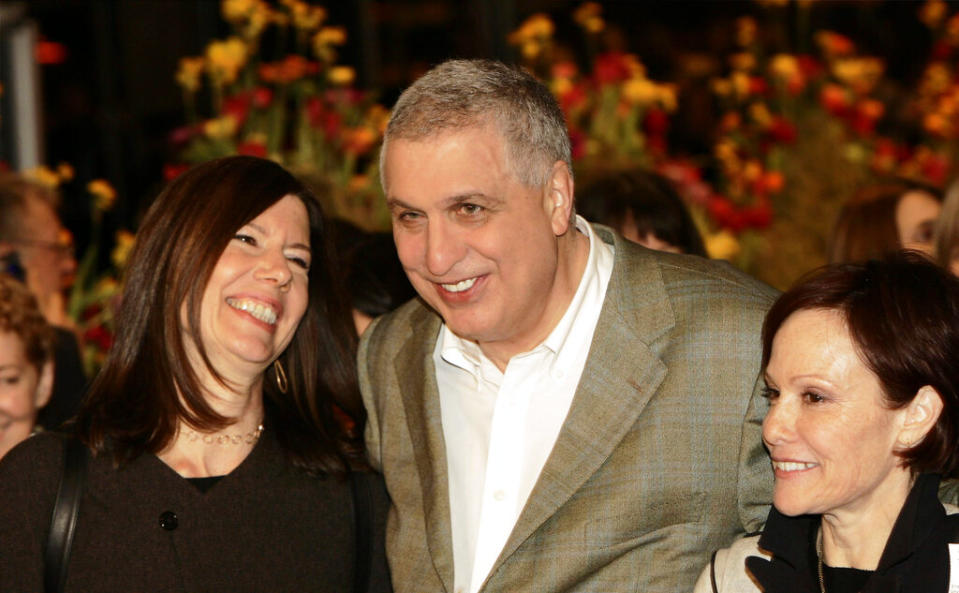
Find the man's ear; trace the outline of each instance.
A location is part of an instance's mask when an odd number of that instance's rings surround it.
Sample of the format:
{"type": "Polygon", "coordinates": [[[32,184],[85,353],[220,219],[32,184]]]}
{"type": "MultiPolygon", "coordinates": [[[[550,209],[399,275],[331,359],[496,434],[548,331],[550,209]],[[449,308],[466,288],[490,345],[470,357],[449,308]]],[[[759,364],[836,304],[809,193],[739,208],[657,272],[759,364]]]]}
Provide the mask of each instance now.
{"type": "Polygon", "coordinates": [[[927,385],[920,388],[911,402],[905,408],[905,419],[898,435],[897,442],[900,447],[907,449],[919,444],[936,424],[944,406],[942,398],[938,391],[931,386],[927,385]]]}
{"type": "Polygon", "coordinates": [[[573,216],[574,192],[574,184],[573,177],[568,165],[563,161],[556,161],[552,166],[545,188],[545,206],[550,214],[552,228],[555,235],[560,236],[566,233],[569,228],[573,216]]]}
{"type": "Polygon", "coordinates": [[[39,374],[37,387],[35,395],[35,403],[36,409],[41,409],[48,403],[52,394],[54,379],[54,362],[51,360],[44,363],[39,374]]]}

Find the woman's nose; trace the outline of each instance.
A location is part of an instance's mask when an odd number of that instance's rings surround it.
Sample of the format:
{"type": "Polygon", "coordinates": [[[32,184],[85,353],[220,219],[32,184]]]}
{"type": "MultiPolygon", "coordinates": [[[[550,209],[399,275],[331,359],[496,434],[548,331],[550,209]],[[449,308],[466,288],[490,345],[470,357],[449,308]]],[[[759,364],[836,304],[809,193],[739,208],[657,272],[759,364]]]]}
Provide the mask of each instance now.
{"type": "Polygon", "coordinates": [[[287,285],[293,276],[290,267],[290,263],[282,253],[271,253],[264,254],[258,265],[256,275],[257,278],[265,281],[274,283],[282,287],[287,285]]]}
{"type": "Polygon", "coordinates": [[[770,406],[762,425],[762,431],[763,441],[769,446],[780,444],[787,442],[794,431],[795,414],[790,405],[781,401],[779,401],[770,406]]]}

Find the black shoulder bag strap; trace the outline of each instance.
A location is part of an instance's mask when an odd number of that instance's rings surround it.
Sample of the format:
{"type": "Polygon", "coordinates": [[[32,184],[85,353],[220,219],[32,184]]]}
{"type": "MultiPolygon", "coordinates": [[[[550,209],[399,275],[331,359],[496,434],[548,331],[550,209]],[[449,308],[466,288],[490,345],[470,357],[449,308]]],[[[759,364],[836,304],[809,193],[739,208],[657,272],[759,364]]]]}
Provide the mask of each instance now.
{"type": "Polygon", "coordinates": [[[44,592],[49,593],[62,593],[65,582],[67,569],[81,498],[85,483],[88,455],[86,446],[76,438],[71,437],[64,440],[64,469],[59,486],[44,553],[44,592]]]}
{"type": "Polygon", "coordinates": [[[353,593],[366,593],[368,589],[371,555],[370,549],[371,543],[371,528],[372,502],[369,482],[366,475],[359,472],[350,473],[353,504],[354,532],[355,536],[354,577],[353,593]]]}

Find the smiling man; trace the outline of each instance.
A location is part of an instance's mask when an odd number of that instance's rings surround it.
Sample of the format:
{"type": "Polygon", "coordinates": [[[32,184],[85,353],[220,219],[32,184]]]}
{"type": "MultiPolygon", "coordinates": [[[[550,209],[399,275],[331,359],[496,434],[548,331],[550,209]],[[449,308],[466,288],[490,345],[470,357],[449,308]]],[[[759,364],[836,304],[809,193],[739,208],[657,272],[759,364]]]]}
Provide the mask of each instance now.
{"type": "Polygon", "coordinates": [[[359,355],[361,384],[369,416],[366,436],[373,464],[383,470],[393,502],[387,544],[396,592],[458,592],[643,591],[649,593],[690,590],[710,551],[761,525],[771,497],[771,475],[759,434],[765,403],[759,396],[760,324],[774,292],[723,264],[643,249],[575,215],[569,140],[562,113],[548,89],[527,74],[495,62],[456,60],[435,67],[403,93],[392,113],[381,158],[381,172],[399,258],[421,298],[378,320],[365,332],[359,355]]]}

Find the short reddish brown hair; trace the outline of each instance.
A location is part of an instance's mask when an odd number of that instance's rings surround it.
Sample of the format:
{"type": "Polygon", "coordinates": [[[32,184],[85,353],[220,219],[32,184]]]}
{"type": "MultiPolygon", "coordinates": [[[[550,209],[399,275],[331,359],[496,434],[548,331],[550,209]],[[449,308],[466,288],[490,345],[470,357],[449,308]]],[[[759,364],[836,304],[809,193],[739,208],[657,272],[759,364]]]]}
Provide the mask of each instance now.
{"type": "Polygon", "coordinates": [[[836,311],[842,314],[853,343],[862,361],[878,377],[887,405],[894,410],[909,405],[921,387],[928,385],[937,390],[943,400],[943,409],[936,424],[920,443],[898,454],[913,473],[934,472],[947,477],[959,477],[959,365],[959,280],[917,252],[899,251],[878,260],[861,263],[828,265],[803,278],[775,302],[767,314],[763,329],[763,369],[770,359],[774,337],[787,318],[798,311],[819,309],[836,311]]]}

